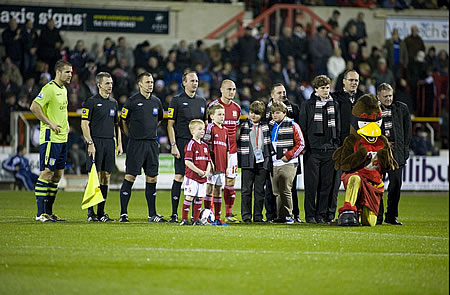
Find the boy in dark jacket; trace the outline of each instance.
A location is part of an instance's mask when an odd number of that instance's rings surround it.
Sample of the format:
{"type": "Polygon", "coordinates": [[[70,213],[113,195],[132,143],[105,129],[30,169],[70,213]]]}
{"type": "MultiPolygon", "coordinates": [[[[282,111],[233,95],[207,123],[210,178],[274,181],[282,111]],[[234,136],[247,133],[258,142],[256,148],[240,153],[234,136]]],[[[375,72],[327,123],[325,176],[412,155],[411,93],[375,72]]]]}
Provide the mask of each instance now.
{"type": "Polygon", "coordinates": [[[242,187],[241,194],[242,198],[241,205],[241,214],[243,222],[250,223],[252,220],[252,194],[254,189],[253,222],[264,222],[262,213],[264,204],[264,187],[267,171],[270,167],[271,148],[270,143],[270,134],[268,125],[263,121],[261,121],[265,110],[265,104],[261,101],[254,101],[250,106],[249,117],[246,121],[242,122],[240,128],[240,134],[238,138],[238,164],[241,169],[241,179],[242,187]]]}

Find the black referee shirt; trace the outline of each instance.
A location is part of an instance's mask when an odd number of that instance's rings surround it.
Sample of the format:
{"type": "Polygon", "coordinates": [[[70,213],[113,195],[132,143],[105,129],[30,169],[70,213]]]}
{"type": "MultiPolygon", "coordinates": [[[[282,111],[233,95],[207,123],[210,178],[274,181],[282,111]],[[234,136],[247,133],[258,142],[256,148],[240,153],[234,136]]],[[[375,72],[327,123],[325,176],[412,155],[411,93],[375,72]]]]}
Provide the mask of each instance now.
{"type": "Polygon", "coordinates": [[[192,99],[184,92],[174,97],[170,103],[168,111],[168,116],[169,120],[175,120],[174,128],[175,130],[175,138],[190,139],[192,138],[189,128],[189,124],[191,120],[195,119],[199,119],[204,121],[207,119],[206,114],[206,100],[196,94],[192,99]]]}
{"type": "Polygon", "coordinates": [[[118,121],[118,104],[116,100],[112,98],[103,98],[98,94],[89,98],[83,103],[81,119],[90,121],[90,129],[91,137],[106,138],[114,138],[114,129],[115,125],[118,121]]]}
{"type": "Polygon", "coordinates": [[[159,98],[155,96],[151,95],[149,99],[146,99],[142,94],[138,93],[128,99],[122,110],[121,118],[127,122],[129,131],[129,138],[140,140],[144,139],[147,140],[157,140],[157,129],[159,121],[163,120],[163,107],[159,98]]]}

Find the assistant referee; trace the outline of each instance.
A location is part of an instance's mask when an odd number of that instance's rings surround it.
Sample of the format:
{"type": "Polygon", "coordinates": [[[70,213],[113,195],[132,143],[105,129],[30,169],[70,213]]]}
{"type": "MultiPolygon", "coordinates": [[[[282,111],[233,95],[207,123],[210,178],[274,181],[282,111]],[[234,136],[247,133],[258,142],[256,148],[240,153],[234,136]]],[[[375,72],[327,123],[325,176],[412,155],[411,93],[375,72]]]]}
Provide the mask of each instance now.
{"type": "Polygon", "coordinates": [[[101,72],[96,75],[96,82],[99,92],[85,101],[83,105],[81,117],[81,126],[83,134],[88,146],[88,157],[90,158],[87,162],[87,171],[90,173],[93,161],[95,161],[97,170],[99,175],[100,189],[105,200],[97,205],[97,214],[95,214],[93,207],[89,207],[87,220],[90,222],[96,221],[109,222],[114,221],[104,211],[111,174],[115,167],[115,143],[114,139],[116,136],[117,142],[117,156],[122,154],[121,132],[118,126],[118,104],[116,100],[110,97],[113,87],[113,81],[111,75],[106,72],[101,72]]]}
{"type": "Polygon", "coordinates": [[[139,88],[139,92],[127,100],[122,110],[121,119],[121,124],[123,131],[129,138],[126,156],[126,172],[124,180],[120,190],[120,195],[121,213],[119,222],[129,222],[127,209],[131,194],[132,187],[137,175],[141,174],[143,168],[146,176],[145,194],[148,207],[148,222],[168,222],[156,213],[156,187],[159,164],[159,145],[157,141],[157,129],[160,123],[163,119],[163,108],[160,99],[152,95],[154,81],[152,76],[149,72],[144,72],[138,76],[137,83],[139,88]]]}
{"type": "Polygon", "coordinates": [[[168,114],[168,134],[171,146],[171,153],[175,158],[175,175],[171,191],[172,211],[170,222],[178,222],[178,207],[182,184],[185,172],[184,155],[184,146],[191,140],[192,136],[189,130],[189,124],[191,120],[198,119],[206,121],[206,100],[202,97],[196,94],[199,82],[196,72],[191,71],[183,73],[182,84],[184,88],[184,92],[174,97],[169,105],[168,114]]]}

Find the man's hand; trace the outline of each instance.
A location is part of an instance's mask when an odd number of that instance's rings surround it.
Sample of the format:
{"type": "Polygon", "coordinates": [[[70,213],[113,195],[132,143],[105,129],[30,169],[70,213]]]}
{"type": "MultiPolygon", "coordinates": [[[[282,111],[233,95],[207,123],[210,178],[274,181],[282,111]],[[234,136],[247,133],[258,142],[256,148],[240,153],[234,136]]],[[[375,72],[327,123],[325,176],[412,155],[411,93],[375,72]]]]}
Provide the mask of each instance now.
{"type": "Polygon", "coordinates": [[[95,148],[94,144],[90,144],[89,146],[88,144],[88,156],[95,160],[95,148]]]}
{"type": "Polygon", "coordinates": [[[57,135],[60,132],[61,128],[61,126],[57,124],[51,123],[50,122],[49,126],[57,135]]]}
{"type": "Polygon", "coordinates": [[[117,155],[119,156],[123,154],[123,148],[121,144],[120,143],[117,147],[117,155]]]}
{"type": "Polygon", "coordinates": [[[180,153],[176,145],[173,145],[171,148],[171,153],[175,158],[180,159],[181,155],[180,157],[180,153]]]}

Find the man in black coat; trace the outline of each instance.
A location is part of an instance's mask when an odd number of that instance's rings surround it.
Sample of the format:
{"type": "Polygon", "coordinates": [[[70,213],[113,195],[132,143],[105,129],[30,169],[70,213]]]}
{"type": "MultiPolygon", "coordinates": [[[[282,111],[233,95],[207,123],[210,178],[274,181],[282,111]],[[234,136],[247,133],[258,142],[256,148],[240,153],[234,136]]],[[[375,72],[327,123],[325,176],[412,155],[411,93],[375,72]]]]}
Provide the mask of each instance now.
{"type": "MultiPolygon", "coordinates": [[[[385,222],[394,225],[403,225],[397,220],[398,214],[398,206],[400,197],[402,182],[402,171],[409,156],[409,147],[411,139],[411,117],[407,105],[399,101],[394,101],[393,96],[393,90],[392,86],[386,83],[381,83],[377,89],[377,98],[381,104],[383,122],[382,129],[384,134],[393,146],[393,155],[400,168],[387,172],[389,180],[388,193],[388,200],[387,211],[385,215],[385,222]]],[[[384,208],[383,203],[381,198],[380,208],[378,216],[377,224],[382,224],[384,208]]]]}
{"type": "Polygon", "coordinates": [[[11,17],[8,27],[3,31],[2,35],[2,39],[5,46],[6,56],[10,57],[13,63],[20,69],[21,67],[22,57],[23,53],[23,49],[20,37],[21,33],[21,29],[18,26],[16,19],[12,18],[11,17]]]}
{"type": "Polygon", "coordinates": [[[245,63],[249,65],[252,70],[256,64],[257,58],[257,54],[259,49],[259,45],[257,40],[252,35],[252,27],[246,27],[245,31],[244,36],[240,37],[236,46],[236,50],[238,55],[240,59],[240,64],[245,63]]]}
{"type": "MultiPolygon", "coordinates": [[[[288,110],[286,116],[294,120],[298,125],[299,123],[300,109],[298,105],[291,102],[287,99],[286,90],[283,84],[277,83],[272,86],[271,93],[271,99],[267,105],[266,110],[265,118],[269,123],[272,119],[270,108],[273,102],[283,102],[286,106],[288,110]]],[[[269,173],[266,182],[265,198],[266,216],[267,220],[270,221],[276,219],[276,205],[275,198],[272,191],[272,185],[269,173]]],[[[292,188],[292,193],[293,209],[292,213],[294,216],[294,221],[300,223],[302,222],[299,217],[299,209],[297,191],[297,175],[301,174],[300,160],[297,169],[297,174],[294,178],[292,188]]]]}
{"type": "MultiPolygon", "coordinates": [[[[350,133],[350,127],[352,115],[352,109],[359,97],[363,95],[364,93],[358,89],[359,83],[359,73],[355,70],[347,70],[343,76],[343,90],[332,93],[333,98],[338,102],[339,106],[341,122],[340,142],[342,146],[345,139],[350,133]]],[[[342,170],[337,171],[335,171],[333,187],[331,191],[332,195],[329,199],[330,201],[327,219],[330,222],[334,220],[337,204],[337,198],[341,181],[342,170]]]]}

